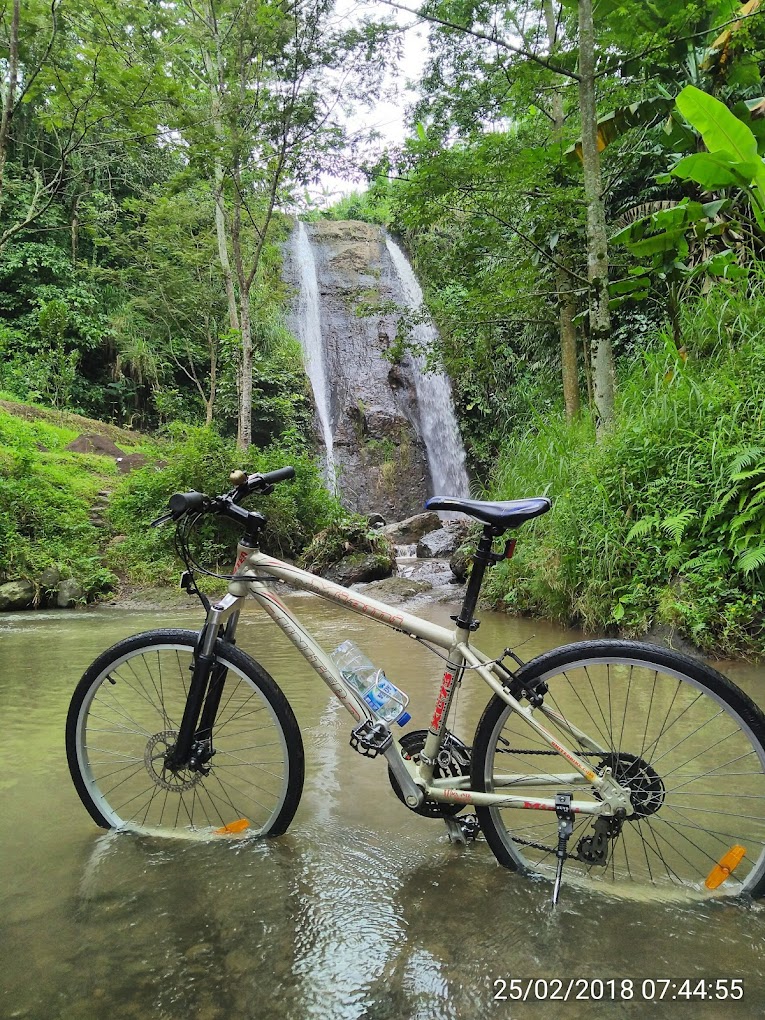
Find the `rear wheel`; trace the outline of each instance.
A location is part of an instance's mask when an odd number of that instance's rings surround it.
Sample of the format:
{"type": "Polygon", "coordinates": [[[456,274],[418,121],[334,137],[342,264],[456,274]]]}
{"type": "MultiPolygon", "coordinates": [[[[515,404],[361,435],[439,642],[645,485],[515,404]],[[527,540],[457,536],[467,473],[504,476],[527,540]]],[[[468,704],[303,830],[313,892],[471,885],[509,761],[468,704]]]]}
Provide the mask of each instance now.
{"type": "MultiPolygon", "coordinates": [[[[534,716],[563,744],[580,755],[600,775],[608,767],[618,782],[630,791],[632,810],[619,829],[608,836],[605,863],[592,864],[593,816],[578,814],[567,850],[590,860],[567,859],[563,875],[618,890],[643,888],[697,890],[711,896],[710,884],[718,893],[760,895],[765,891],[765,717],[753,702],[726,678],[701,662],[665,649],[630,641],[591,641],[559,648],[527,664],[517,676],[520,686],[542,679],[550,689],[534,716]]],[[[531,729],[498,695],[487,706],[475,735],[471,776],[474,790],[509,793],[533,800],[568,791],[577,799],[595,801],[589,786],[572,783],[572,767],[531,729]]],[[[485,836],[498,861],[508,868],[552,876],[556,864],[557,820],[554,811],[491,807],[476,808],[485,836]]]]}
{"type": "Polygon", "coordinates": [[[304,753],[298,726],[287,700],[269,674],[241,650],[218,641],[215,662],[226,669],[225,682],[212,737],[215,752],[203,769],[170,770],[166,758],[174,745],[187,696],[197,634],[191,631],[161,630],[136,635],[109,648],[88,669],[75,690],[68,714],[66,740],[69,766],[77,792],[93,819],[101,826],[167,833],[278,835],[286,830],[298,806],[304,778],[304,753]]]}

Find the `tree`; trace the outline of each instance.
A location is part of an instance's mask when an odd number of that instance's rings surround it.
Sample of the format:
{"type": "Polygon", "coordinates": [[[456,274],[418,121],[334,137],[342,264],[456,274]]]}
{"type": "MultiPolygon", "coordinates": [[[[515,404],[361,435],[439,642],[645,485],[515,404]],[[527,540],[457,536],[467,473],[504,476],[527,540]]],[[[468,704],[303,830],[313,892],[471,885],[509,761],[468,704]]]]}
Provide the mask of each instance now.
{"type": "Polygon", "coordinates": [[[251,297],[277,206],[288,201],[290,188],[316,178],[322,167],[338,152],[344,141],[339,114],[346,99],[367,94],[380,70],[385,47],[374,50],[375,34],[370,28],[341,32],[331,24],[331,0],[311,0],[288,8],[276,0],[253,5],[226,0],[201,4],[179,3],[176,14],[181,32],[175,36],[175,50],[187,76],[188,90],[177,110],[177,125],[188,148],[189,165],[208,180],[213,198],[218,252],[227,298],[229,326],[241,336],[238,443],[241,449],[250,445],[252,434],[253,331],[251,297]]]}
{"type": "MultiPolygon", "coordinates": [[[[555,12],[547,8],[541,13],[537,7],[522,0],[511,4],[455,6],[435,0],[415,12],[391,0],[383,0],[390,5],[415,13],[437,26],[440,34],[472,38],[481,44],[483,64],[498,68],[507,81],[506,96],[510,99],[519,69],[522,77],[530,65],[545,75],[536,85],[550,88],[550,73],[576,85],[582,133],[587,140],[583,147],[583,171],[587,218],[587,247],[589,320],[595,407],[601,421],[608,421],[613,412],[614,392],[614,369],[608,301],[608,249],[600,167],[600,155],[596,140],[597,124],[595,42],[592,0],[583,0],[577,6],[577,21],[564,20],[560,10],[554,20],[569,31],[558,37],[553,22],[555,12]]],[[[555,117],[538,98],[535,103],[555,124],[555,117]]],[[[528,95],[529,81],[524,75],[522,94],[528,95]]],[[[513,104],[506,99],[502,113],[506,116],[513,104]]]]}
{"type": "Polygon", "coordinates": [[[92,144],[107,137],[118,153],[124,139],[153,134],[157,130],[159,87],[167,88],[164,65],[157,57],[152,7],[132,7],[129,20],[116,0],[30,0],[22,6],[19,0],[5,0],[0,11],[0,28],[8,55],[5,73],[0,76],[0,250],[19,234],[30,235],[57,199],[68,191],[72,199],[72,231],[76,238],[78,184],[99,165],[107,165],[114,158],[108,144],[92,144]],[[77,158],[87,149],[87,159],[77,158]]]}

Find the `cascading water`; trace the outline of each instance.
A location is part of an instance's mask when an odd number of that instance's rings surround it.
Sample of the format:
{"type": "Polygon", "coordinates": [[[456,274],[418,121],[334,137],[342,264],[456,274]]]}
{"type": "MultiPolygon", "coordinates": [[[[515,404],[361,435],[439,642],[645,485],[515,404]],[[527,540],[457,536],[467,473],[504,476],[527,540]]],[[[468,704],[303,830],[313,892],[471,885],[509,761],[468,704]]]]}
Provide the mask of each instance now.
{"type": "MultiPolygon", "coordinates": [[[[441,372],[425,372],[425,356],[414,355],[414,377],[422,436],[426,447],[434,495],[469,497],[469,482],[465,465],[465,456],[455,416],[449,379],[441,372]]],[[[412,310],[419,311],[423,302],[422,290],[405,255],[390,237],[386,237],[386,245],[400,282],[404,302],[412,310]]],[[[412,331],[414,342],[426,348],[432,347],[437,335],[434,326],[428,322],[416,324],[412,331]]]]}
{"type": "Polygon", "coordinates": [[[297,332],[303,351],[305,366],[312,388],[326,453],[325,480],[330,491],[336,492],[336,477],[330,395],[324,357],[324,348],[321,328],[320,299],[315,261],[304,222],[299,221],[296,234],[295,255],[299,269],[300,285],[297,320],[297,332]]]}

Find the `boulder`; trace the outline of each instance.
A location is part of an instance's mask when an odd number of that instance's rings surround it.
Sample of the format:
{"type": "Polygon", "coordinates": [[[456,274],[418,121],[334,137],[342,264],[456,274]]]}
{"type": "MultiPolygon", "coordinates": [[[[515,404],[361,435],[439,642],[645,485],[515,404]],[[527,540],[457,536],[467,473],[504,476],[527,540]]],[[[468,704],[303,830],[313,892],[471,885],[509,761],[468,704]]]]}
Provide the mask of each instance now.
{"type": "Polygon", "coordinates": [[[80,584],[75,580],[71,578],[63,580],[59,584],[56,599],[56,605],[60,608],[67,608],[72,606],[84,598],[84,590],[80,584]]]}
{"type": "Polygon", "coordinates": [[[401,601],[410,599],[425,592],[431,592],[434,586],[428,581],[398,576],[391,576],[384,579],[374,581],[359,587],[371,597],[379,598],[383,601],[401,601]]]}
{"type": "Polygon", "coordinates": [[[449,557],[457,550],[464,540],[467,532],[467,522],[455,521],[427,534],[420,539],[417,545],[417,556],[421,558],[449,557]]]}
{"type": "Polygon", "coordinates": [[[390,576],[395,568],[395,553],[390,541],[378,531],[369,529],[366,521],[356,518],[333,524],[315,537],[300,559],[299,565],[327,579],[346,586],[359,582],[375,580],[390,576]]]}
{"type": "Polygon", "coordinates": [[[441,526],[441,520],[436,512],[428,512],[409,517],[399,522],[388,525],[380,530],[394,545],[404,545],[418,542],[425,534],[439,530],[441,526]]]}
{"type": "Polygon", "coordinates": [[[449,563],[452,572],[457,580],[461,582],[466,580],[471,568],[474,552],[475,554],[475,546],[470,543],[466,543],[459,546],[451,556],[449,563]]]}
{"type": "Polygon", "coordinates": [[[48,590],[55,589],[61,578],[61,571],[55,566],[49,566],[42,571],[39,578],[39,583],[42,588],[48,590]]]}
{"type": "Polygon", "coordinates": [[[8,581],[0,585],[0,610],[22,610],[28,608],[33,604],[35,595],[35,588],[33,583],[26,578],[8,581]]]}
{"type": "Polygon", "coordinates": [[[395,558],[384,554],[357,552],[343,557],[340,561],[328,567],[321,572],[321,576],[329,580],[347,587],[358,582],[373,581],[389,577],[395,568],[395,558]]]}

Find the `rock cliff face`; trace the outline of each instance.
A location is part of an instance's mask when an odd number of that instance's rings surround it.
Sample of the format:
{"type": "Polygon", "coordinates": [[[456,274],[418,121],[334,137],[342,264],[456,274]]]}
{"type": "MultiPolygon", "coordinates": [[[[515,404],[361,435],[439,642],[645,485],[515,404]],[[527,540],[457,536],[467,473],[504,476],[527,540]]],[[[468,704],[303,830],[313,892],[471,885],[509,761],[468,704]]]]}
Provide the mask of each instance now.
{"type": "MultiPolygon", "coordinates": [[[[394,305],[399,299],[394,268],[386,250],[384,233],[379,227],[355,221],[324,221],[306,225],[316,270],[320,300],[320,317],[340,499],[349,510],[380,513],[388,522],[421,512],[430,487],[427,458],[418,422],[417,402],[410,359],[394,367],[383,355],[395,339],[398,313],[394,305]]],[[[285,250],[285,274],[288,282],[298,290],[301,280],[296,246],[288,243],[285,250]]],[[[296,301],[291,327],[299,335],[296,301]]]]}

